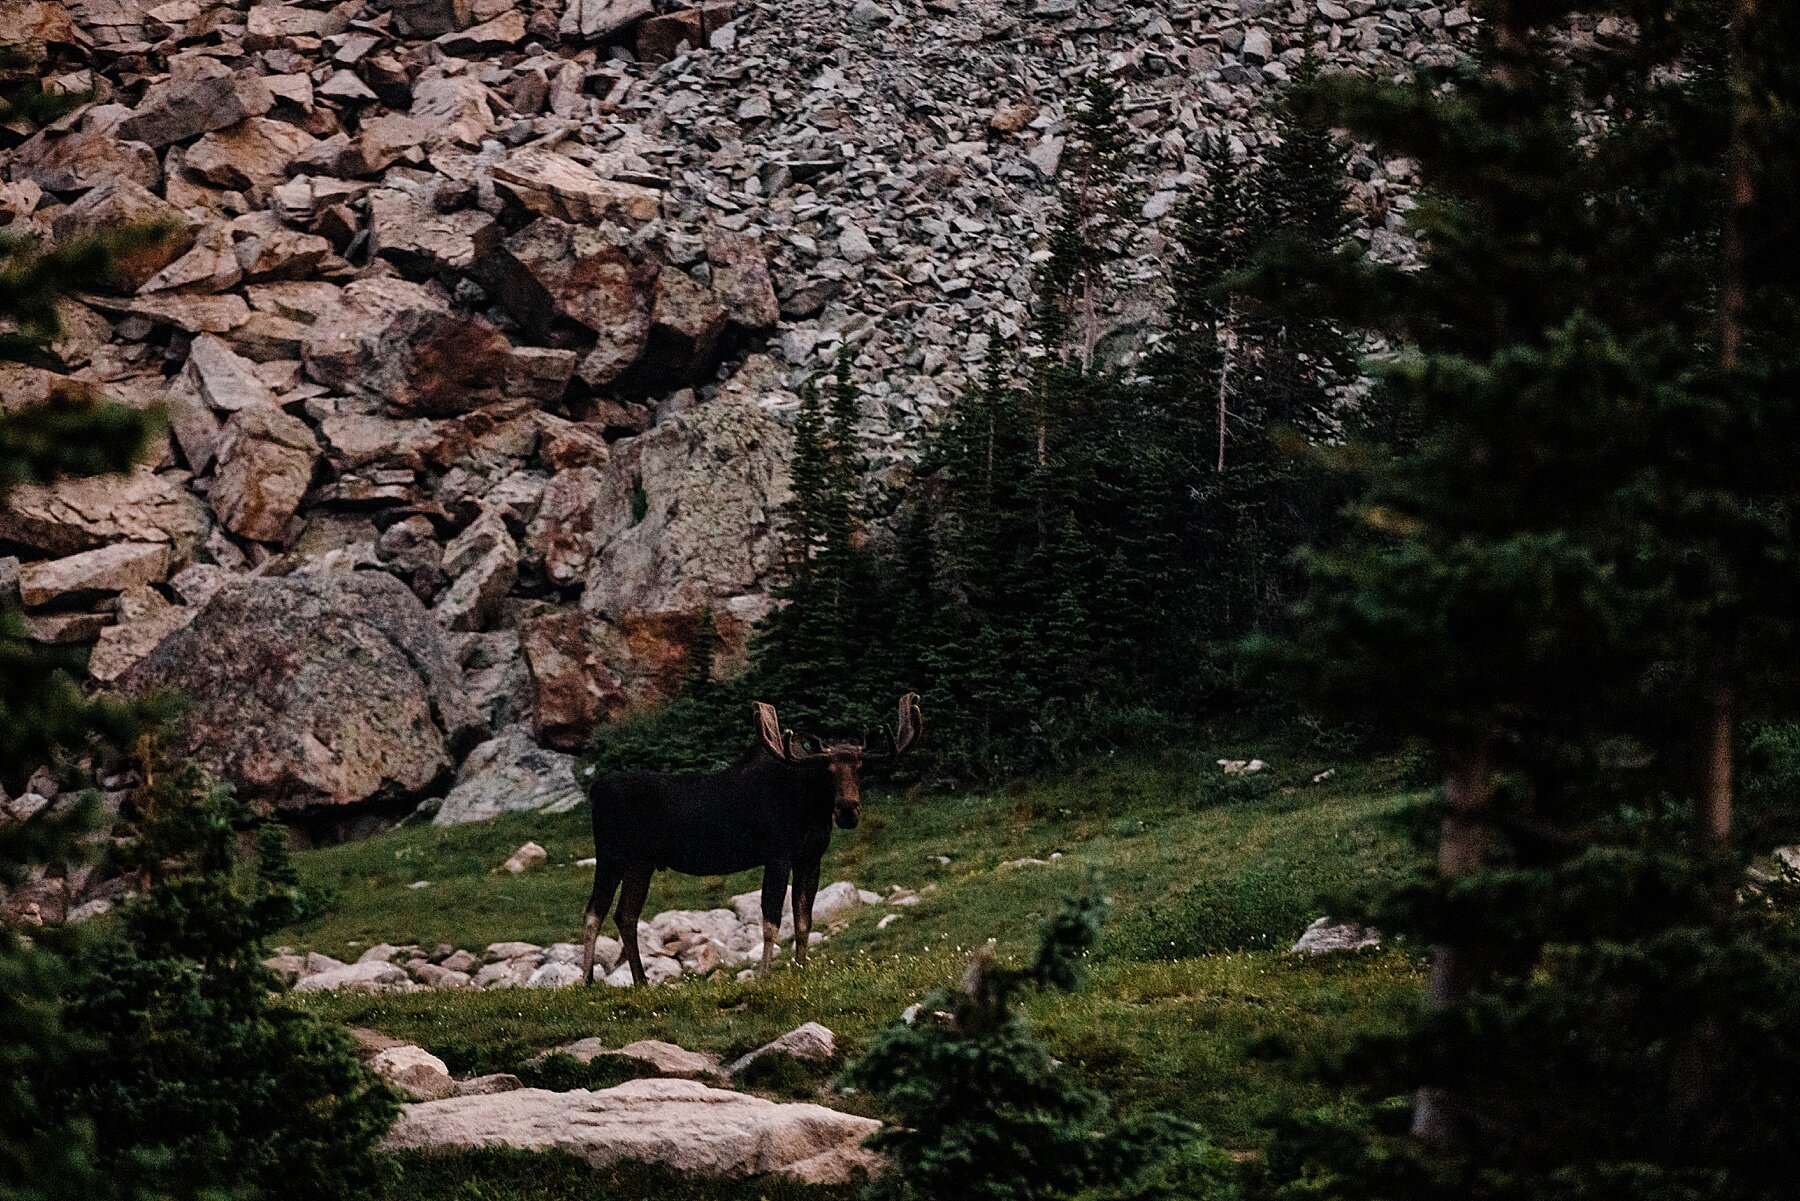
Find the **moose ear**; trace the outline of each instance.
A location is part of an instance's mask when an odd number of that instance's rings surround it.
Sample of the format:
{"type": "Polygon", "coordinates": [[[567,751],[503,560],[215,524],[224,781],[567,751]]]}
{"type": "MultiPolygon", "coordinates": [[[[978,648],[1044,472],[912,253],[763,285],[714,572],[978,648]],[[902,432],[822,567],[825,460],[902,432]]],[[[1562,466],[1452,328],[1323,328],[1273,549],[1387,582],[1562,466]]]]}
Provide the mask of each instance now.
{"type": "Polygon", "coordinates": [[[922,731],[922,717],[917,694],[909,692],[900,698],[898,705],[898,725],[893,737],[894,747],[893,753],[897,755],[906,751],[917,739],[922,731]]]}
{"type": "Polygon", "coordinates": [[[753,707],[757,719],[759,739],[768,750],[778,758],[786,760],[787,750],[775,707],[767,702],[754,702],[753,707]]]}

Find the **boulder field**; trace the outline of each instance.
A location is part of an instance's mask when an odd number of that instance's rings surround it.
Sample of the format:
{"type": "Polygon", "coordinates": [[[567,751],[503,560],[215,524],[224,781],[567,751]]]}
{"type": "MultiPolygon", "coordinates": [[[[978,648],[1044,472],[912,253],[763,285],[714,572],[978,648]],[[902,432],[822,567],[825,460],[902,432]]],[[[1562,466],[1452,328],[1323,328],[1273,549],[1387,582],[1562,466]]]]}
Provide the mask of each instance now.
{"type": "MultiPolygon", "coordinates": [[[[182,746],[271,810],[352,833],[423,801],[445,822],[571,802],[561,763],[602,723],[669,698],[707,621],[720,637],[715,672],[740,670],[752,627],[770,608],[796,393],[843,357],[863,391],[862,433],[871,455],[903,472],[920,432],[975,375],[990,349],[1028,328],[1033,258],[1048,237],[1073,105],[1096,71],[1122,87],[1139,205],[1107,345],[1128,356],[1156,340],[1170,223],[1217,145],[1253,162],[1271,145],[1268,100],[1309,51],[1331,66],[1376,73],[1451,61],[1476,27],[1466,5],[1428,0],[1201,0],[1172,7],[1143,0],[714,0],[699,8],[625,0],[0,0],[0,45],[25,52],[49,89],[86,97],[59,120],[0,130],[0,232],[59,245],[130,222],[158,222],[164,235],[129,254],[105,287],[61,304],[62,332],[34,363],[0,365],[8,405],[73,394],[162,409],[168,432],[129,476],[16,488],[0,518],[0,601],[19,603],[38,642],[84,648],[94,687],[184,690],[195,704],[182,746]]],[[[1361,238],[1377,257],[1406,260],[1411,164],[1357,153],[1351,167],[1361,238]]],[[[1617,36],[1577,22],[1572,38],[1617,36]]]]}

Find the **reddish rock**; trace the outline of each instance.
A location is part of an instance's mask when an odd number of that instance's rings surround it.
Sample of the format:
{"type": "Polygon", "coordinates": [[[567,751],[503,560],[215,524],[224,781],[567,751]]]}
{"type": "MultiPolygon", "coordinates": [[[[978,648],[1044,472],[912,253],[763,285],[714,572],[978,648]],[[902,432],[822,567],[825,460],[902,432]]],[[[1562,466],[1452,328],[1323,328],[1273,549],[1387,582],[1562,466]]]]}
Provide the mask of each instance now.
{"type": "Polygon", "coordinates": [[[122,140],[113,131],[93,129],[64,130],[52,125],[33,136],[10,153],[8,171],[13,180],[29,179],[49,192],[72,192],[88,189],[110,180],[127,180],[154,191],[162,182],[162,170],[153,149],[145,143],[122,140]]]}
{"type": "Polygon", "coordinates": [[[227,422],[217,448],[217,470],[209,499],[222,525],[242,537],[264,542],[286,542],[290,522],[309,488],[320,451],[308,425],[272,406],[242,409],[227,422]]]}
{"type": "Polygon", "coordinates": [[[530,675],[529,722],[536,742],[569,750],[584,746],[597,725],[614,717],[626,704],[621,678],[601,660],[599,649],[589,635],[594,619],[577,611],[563,611],[532,618],[521,628],[521,642],[530,675]]]}
{"type": "Polygon", "coordinates": [[[535,337],[545,338],[560,322],[572,323],[595,336],[596,344],[576,369],[585,382],[599,387],[617,380],[640,358],[649,340],[656,264],[639,259],[613,243],[600,231],[543,217],[512,236],[484,275],[501,304],[535,337]]]}
{"type": "Polygon", "coordinates": [[[661,193],[638,184],[606,179],[572,158],[544,148],[530,147],[516,151],[492,169],[493,179],[509,188],[526,207],[537,213],[579,223],[594,222],[611,219],[638,223],[653,220],[661,214],[661,193]]]}
{"type": "Polygon", "coordinates": [[[185,150],[184,169],[214,186],[243,191],[255,198],[265,197],[268,189],[286,180],[290,163],[315,145],[317,140],[290,123],[256,116],[225,129],[206,134],[185,150]]]}
{"type": "Polygon", "coordinates": [[[512,350],[505,336],[485,320],[453,314],[439,295],[422,286],[398,278],[370,277],[349,284],[308,330],[302,356],[308,376],[324,385],[381,398],[392,415],[449,416],[499,400],[512,350]]]}
{"type": "Polygon", "coordinates": [[[681,271],[669,267],[658,275],[647,346],[633,374],[633,384],[646,391],[659,392],[702,380],[718,365],[720,340],[728,320],[728,310],[717,293],[681,271]]]}
{"type": "Polygon", "coordinates": [[[712,4],[647,19],[638,24],[636,42],[638,57],[645,62],[666,62],[674,58],[684,44],[690,49],[702,48],[711,34],[731,19],[735,7],[731,3],[712,4]]]}
{"type": "Polygon", "coordinates": [[[190,53],[171,59],[169,78],[150,87],[132,115],[120,124],[116,133],[121,139],[140,141],[156,147],[184,141],[204,133],[229,127],[252,116],[260,116],[273,107],[274,97],[258,72],[236,69],[206,54],[190,53]]]}
{"type": "Polygon", "coordinates": [[[112,276],[116,289],[126,293],[132,292],[189,250],[195,240],[195,225],[185,213],[132,180],[121,178],[102,183],[59,212],[53,225],[58,245],[112,233],[131,225],[158,225],[163,230],[160,236],[130,248],[116,259],[112,276]]]}

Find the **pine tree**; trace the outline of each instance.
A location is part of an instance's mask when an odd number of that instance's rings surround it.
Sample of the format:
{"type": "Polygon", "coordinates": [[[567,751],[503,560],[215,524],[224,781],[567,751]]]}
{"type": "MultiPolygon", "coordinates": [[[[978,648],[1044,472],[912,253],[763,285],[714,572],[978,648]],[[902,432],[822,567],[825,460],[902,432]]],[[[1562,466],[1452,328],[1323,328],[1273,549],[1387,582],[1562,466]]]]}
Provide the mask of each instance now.
{"type": "Polygon", "coordinates": [[[118,926],[76,952],[62,1021],[81,1043],[49,1090],[48,1110],[91,1127],[100,1159],[122,1182],[121,1194],[149,1197],[339,1198],[368,1191],[376,1176],[375,1146],[399,1111],[393,1095],[358,1060],[345,1031],[276,998],[278,981],[262,963],[269,936],[305,915],[304,903],[279,825],[255,821],[248,805],[188,767],[154,774],[135,799],[135,820],[119,866],[147,883],[143,895],[125,904],[118,926]],[[239,853],[239,831],[254,830],[255,856],[245,863],[239,853]]]}
{"type": "MultiPolygon", "coordinates": [[[[0,928],[0,1110],[0,1199],[30,1201],[103,1195],[112,1176],[96,1156],[91,1127],[81,1116],[59,1112],[44,1101],[84,1044],[64,1028],[61,1002],[70,984],[59,931],[40,931],[29,944],[11,929],[0,928]]],[[[29,642],[17,610],[0,611],[0,784],[13,792],[33,770],[62,754],[80,754],[98,738],[122,747],[135,729],[137,713],[119,704],[87,700],[73,675],[74,664],[29,642]]],[[[145,415],[124,406],[97,403],[87,389],[60,390],[49,403],[0,413],[0,503],[15,484],[125,470],[136,460],[152,425],[145,415]]],[[[28,360],[58,332],[57,301],[103,281],[114,252],[158,231],[122,233],[110,241],[72,244],[47,251],[24,239],[0,235],[0,359],[28,360]]],[[[92,799],[0,830],[0,885],[13,884],[26,864],[82,861],[80,838],[95,816],[92,799]]],[[[80,99],[48,97],[31,77],[16,78],[0,91],[0,124],[50,120],[80,99]]]]}
{"type": "Polygon", "coordinates": [[[1098,933],[1102,907],[1090,884],[1089,894],[1070,900],[1046,927],[1035,961],[1025,969],[998,964],[991,945],[973,958],[959,989],[936,992],[919,1005],[916,1018],[881,1031],[866,1056],[845,1072],[845,1083],[879,1094],[899,1118],[871,1141],[889,1156],[891,1168],[869,1186],[870,1198],[1007,1201],[1047,1201],[1079,1195],[1085,1198],[1182,1196],[1223,1200],[1233,1196],[1228,1162],[1205,1147],[1192,1127],[1165,1118],[1120,1122],[1102,1095],[1082,1085],[1056,1063],[1017,1010],[1028,989],[1074,991],[1084,982],[1086,962],[1098,933]]]}
{"type": "Polygon", "coordinates": [[[1432,78],[1396,88],[1329,80],[1321,93],[1331,121],[1420,162],[1431,198],[1417,213],[1425,270],[1403,275],[1317,259],[1312,280],[1326,291],[1353,280],[1343,308],[1414,348],[1389,380],[1417,433],[1401,454],[1371,464],[1361,507],[1368,537],[1314,560],[1313,590],[1301,612],[1304,641],[1289,648],[1313,695],[1430,741],[1446,771],[1433,867],[1381,905],[1382,921],[1433,944],[1427,1010],[1398,1039],[1366,1039],[1358,1063],[1375,1099],[1411,1086],[1408,1139],[1372,1125],[1310,1141],[1277,1173],[1295,1197],[1776,1197],[1787,1188],[1779,1147],[1795,1100],[1800,950],[1790,912],[1739,903],[1735,886],[1760,834],[1729,816],[1741,713],[1791,720],[1796,564],[1787,549],[1793,473],[1775,469],[1800,441],[1785,326],[1800,290],[1791,247],[1795,14],[1763,9],[1722,40],[1716,9],[1613,4],[1641,35],[1572,64],[1557,48],[1566,6],[1488,4],[1481,55],[1444,90],[1432,78]],[[1735,312],[1742,341],[1735,371],[1724,351],[1735,312]],[[1753,186],[1720,190],[1740,169],[1753,186]]]}

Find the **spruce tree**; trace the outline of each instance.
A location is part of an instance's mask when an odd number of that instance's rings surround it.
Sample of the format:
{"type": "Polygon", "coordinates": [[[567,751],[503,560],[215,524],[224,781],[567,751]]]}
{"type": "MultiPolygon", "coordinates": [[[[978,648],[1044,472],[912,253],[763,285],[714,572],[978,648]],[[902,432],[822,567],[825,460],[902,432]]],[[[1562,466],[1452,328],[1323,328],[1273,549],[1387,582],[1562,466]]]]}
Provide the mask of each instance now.
{"type": "Polygon", "coordinates": [[[1313,561],[1313,583],[1289,657],[1314,696],[1429,741],[1445,769],[1433,866],[1379,906],[1382,922],[1433,944],[1427,1008],[1398,1038],[1365,1038],[1355,1064],[1375,1100],[1407,1088],[1404,1137],[1380,1123],[1299,1142],[1276,1158],[1277,1177],[1294,1197],[1777,1197],[1787,1188],[1780,1149],[1795,1100],[1800,954],[1791,913],[1738,901],[1743,862],[1769,835],[1728,819],[1737,714],[1790,718],[1795,562],[1788,550],[1793,473],[1774,469],[1800,442],[1785,325],[1800,286],[1791,251],[1795,15],[1763,10],[1728,40],[1712,6],[1607,5],[1639,34],[1572,62],[1558,40],[1571,6],[1488,4],[1481,53],[1442,90],[1434,78],[1396,87],[1328,80],[1320,112],[1389,150],[1417,157],[1430,197],[1416,213],[1425,267],[1408,275],[1316,259],[1311,280],[1325,290],[1353,282],[1341,308],[1413,348],[1389,379],[1417,434],[1401,453],[1368,466],[1360,509],[1368,536],[1313,561]],[[1724,351],[1735,312],[1741,338],[1735,370],[1724,351]],[[1760,252],[1730,250],[1734,238],[1761,239],[1760,252]]]}
{"type": "MultiPolygon", "coordinates": [[[[39,930],[28,940],[0,926],[0,1111],[0,1199],[26,1201],[98,1196],[106,1191],[111,1174],[96,1156],[91,1125],[81,1115],[62,1112],[45,1100],[85,1043],[65,1029],[61,1003],[70,984],[61,931],[39,930]]],[[[0,609],[0,786],[15,792],[35,769],[62,755],[79,755],[99,739],[123,746],[136,726],[136,714],[126,706],[87,699],[73,674],[77,665],[28,641],[19,612],[0,609]]],[[[50,402],[0,413],[0,504],[12,486],[127,469],[136,459],[153,424],[145,415],[124,406],[99,403],[87,388],[57,390],[50,402]]],[[[29,360],[57,334],[57,301],[101,282],[116,250],[157,231],[45,250],[25,239],[0,235],[0,359],[29,360]]],[[[0,888],[16,884],[29,864],[80,862],[85,857],[80,840],[96,812],[90,798],[21,823],[0,826],[0,888]]],[[[70,99],[44,96],[33,78],[15,78],[0,94],[0,123],[50,120],[72,105],[70,99]]]]}
{"type": "Polygon", "coordinates": [[[396,1100],[378,1078],[359,1065],[345,1031],[276,997],[279,982],[262,963],[268,938],[306,913],[280,826],[253,818],[250,807],[191,767],[155,772],[133,800],[132,835],[117,864],[148,885],[141,896],[125,904],[117,927],[100,935],[72,957],[73,983],[64,1006],[63,1024],[81,1042],[48,1093],[49,1111],[90,1126],[101,1161],[121,1177],[121,1195],[178,1198],[337,1198],[367,1192],[377,1176],[374,1148],[398,1112],[396,1100]],[[251,831],[255,850],[247,862],[240,852],[240,834],[251,831]]]}
{"type": "Polygon", "coordinates": [[[1103,909],[1090,884],[1090,893],[1070,900],[1047,925],[1033,963],[1023,968],[1000,964],[991,945],[973,956],[960,988],[933,993],[918,1006],[915,1017],[881,1031],[867,1054],[845,1073],[845,1083],[878,1095],[898,1119],[870,1141],[889,1157],[889,1169],[870,1184],[867,1196],[905,1201],[1052,1201],[1059,1198],[1185,1197],[1221,1201],[1234,1196],[1228,1161],[1208,1149],[1192,1126],[1159,1117],[1121,1122],[1103,1096],[1072,1078],[1069,1068],[1058,1064],[1018,1010],[1030,990],[1072,991],[1081,987],[1103,909]]]}

